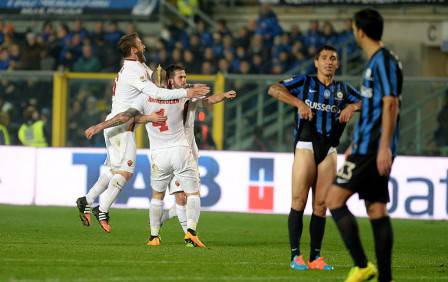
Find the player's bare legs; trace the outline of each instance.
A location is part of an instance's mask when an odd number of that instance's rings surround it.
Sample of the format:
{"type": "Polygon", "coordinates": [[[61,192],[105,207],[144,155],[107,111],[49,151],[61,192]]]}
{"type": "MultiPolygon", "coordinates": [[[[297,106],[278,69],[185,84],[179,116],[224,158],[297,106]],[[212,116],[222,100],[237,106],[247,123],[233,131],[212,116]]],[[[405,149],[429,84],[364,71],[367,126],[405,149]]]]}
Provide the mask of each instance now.
{"type": "Polygon", "coordinates": [[[303,149],[296,149],[294,159],[292,171],[292,197],[291,208],[288,219],[288,227],[291,250],[291,268],[299,270],[303,270],[308,269],[308,267],[303,260],[300,251],[300,240],[303,228],[303,214],[306,204],[309,190],[313,183],[316,176],[316,167],[314,159],[314,155],[311,150],[303,149]]]}
{"type": "Polygon", "coordinates": [[[326,196],[334,178],[336,173],[336,168],[337,156],[335,152],[326,156],[326,158],[317,166],[317,179],[315,184],[313,187],[313,196],[312,198],[313,212],[310,223],[310,256],[308,264],[310,269],[331,270],[333,269],[333,267],[325,263],[320,254],[321,247],[325,229],[326,219],[326,211],[327,209],[325,203],[326,196]]]}

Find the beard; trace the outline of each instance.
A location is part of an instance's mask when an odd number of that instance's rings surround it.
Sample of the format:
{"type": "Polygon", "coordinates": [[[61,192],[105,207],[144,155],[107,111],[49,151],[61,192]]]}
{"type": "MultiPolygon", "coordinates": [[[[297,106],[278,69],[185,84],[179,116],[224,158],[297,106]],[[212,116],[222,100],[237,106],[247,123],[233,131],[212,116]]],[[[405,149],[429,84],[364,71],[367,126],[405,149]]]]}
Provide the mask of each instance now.
{"type": "Polygon", "coordinates": [[[146,59],[144,55],[144,53],[139,51],[139,52],[136,53],[137,57],[138,57],[138,61],[142,63],[145,63],[146,59]]]}

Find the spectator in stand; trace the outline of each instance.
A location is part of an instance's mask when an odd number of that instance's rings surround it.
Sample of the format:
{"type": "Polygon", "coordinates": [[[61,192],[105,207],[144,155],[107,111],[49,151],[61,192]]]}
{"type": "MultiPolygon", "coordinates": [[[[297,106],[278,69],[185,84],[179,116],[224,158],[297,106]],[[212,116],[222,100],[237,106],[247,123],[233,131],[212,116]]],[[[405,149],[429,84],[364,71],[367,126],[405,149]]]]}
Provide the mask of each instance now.
{"type": "Polygon", "coordinates": [[[240,46],[246,49],[249,48],[250,44],[250,35],[248,31],[247,27],[243,26],[239,29],[237,37],[235,39],[235,44],[236,46],[240,46]]]}
{"type": "Polygon", "coordinates": [[[352,23],[352,19],[348,19],[344,21],[344,26],[343,30],[339,33],[338,38],[338,45],[346,46],[347,48],[347,54],[351,54],[357,50],[358,50],[358,46],[357,45],[353,34],[352,23]]]}
{"type": "Polygon", "coordinates": [[[177,8],[180,14],[181,14],[186,17],[193,17],[196,13],[196,11],[199,7],[199,1],[197,0],[177,0],[177,8]]]}
{"type": "Polygon", "coordinates": [[[190,38],[189,44],[189,48],[188,49],[193,53],[196,58],[200,58],[202,55],[203,49],[203,45],[202,47],[201,42],[199,36],[195,34],[193,34],[190,38]]]}
{"type": "Polygon", "coordinates": [[[50,140],[49,136],[48,125],[42,120],[40,115],[36,108],[32,106],[28,106],[24,112],[24,123],[19,127],[18,137],[21,143],[26,146],[41,147],[48,147],[48,140],[50,140]]]}
{"type": "Polygon", "coordinates": [[[313,57],[318,49],[324,44],[322,36],[320,31],[319,30],[319,22],[316,20],[311,20],[310,23],[309,29],[306,34],[305,39],[305,46],[307,50],[307,54],[309,57],[313,57]]]}
{"type": "Polygon", "coordinates": [[[213,50],[211,47],[208,47],[204,49],[204,51],[203,60],[208,61],[209,61],[214,65],[216,65],[217,61],[217,59],[214,55],[213,50]]]}
{"type": "Polygon", "coordinates": [[[270,61],[271,59],[270,49],[266,48],[264,48],[263,43],[263,39],[261,35],[256,35],[252,38],[249,52],[252,56],[256,54],[260,55],[262,57],[263,61],[270,61]]]}
{"type": "Polygon", "coordinates": [[[18,66],[19,69],[28,70],[40,70],[41,68],[40,64],[41,54],[43,50],[42,46],[37,42],[37,36],[33,33],[30,32],[26,34],[26,42],[24,46],[20,62],[18,66]]]}
{"type": "Polygon", "coordinates": [[[231,36],[232,36],[232,34],[230,30],[227,25],[227,23],[225,19],[219,19],[217,20],[217,24],[216,31],[222,36],[220,37],[224,37],[228,35],[231,36]]]}
{"type": "Polygon", "coordinates": [[[195,74],[200,74],[201,72],[201,65],[200,61],[191,51],[187,49],[188,50],[184,50],[183,54],[183,58],[184,64],[186,69],[188,69],[190,73],[195,74]]]}
{"type": "Polygon", "coordinates": [[[69,33],[73,36],[74,34],[78,34],[80,38],[80,41],[82,41],[86,38],[89,37],[89,32],[83,27],[82,26],[82,22],[79,20],[75,20],[73,23],[73,29],[71,33],[69,33]]]}
{"type": "Polygon", "coordinates": [[[338,41],[338,36],[334,29],[333,25],[328,21],[325,21],[322,28],[322,37],[325,44],[334,46],[337,45],[338,41]]]}
{"type": "Polygon", "coordinates": [[[0,71],[4,71],[9,69],[10,67],[10,63],[9,54],[6,48],[1,48],[0,51],[0,71]]]}
{"type": "Polygon", "coordinates": [[[73,71],[78,72],[99,72],[101,69],[101,65],[99,60],[93,53],[92,46],[90,45],[84,45],[82,48],[82,56],[75,62],[73,67],[73,71]]]}
{"type": "Polygon", "coordinates": [[[12,67],[12,69],[17,69],[17,66],[20,65],[21,57],[21,51],[19,45],[14,43],[14,44],[11,45],[9,49],[9,57],[12,67]]]}
{"type": "Polygon", "coordinates": [[[205,47],[209,47],[212,46],[213,42],[213,37],[212,33],[207,30],[205,24],[202,20],[198,19],[197,19],[195,24],[196,28],[196,33],[200,39],[201,45],[205,47]]]}
{"type": "Polygon", "coordinates": [[[212,47],[214,55],[217,57],[222,57],[224,51],[221,33],[215,32],[213,34],[213,43],[212,47]]]}
{"type": "Polygon", "coordinates": [[[181,49],[176,48],[176,49],[173,50],[171,55],[172,57],[171,63],[174,64],[180,64],[182,60],[182,53],[181,49]]]}
{"type": "Polygon", "coordinates": [[[205,61],[202,63],[201,74],[207,75],[211,75],[215,73],[215,71],[214,67],[211,62],[207,61],[205,61]]]}
{"type": "Polygon", "coordinates": [[[257,20],[257,26],[256,33],[263,37],[263,45],[267,48],[271,48],[273,45],[273,41],[275,37],[282,34],[282,29],[278,22],[276,14],[272,10],[271,6],[267,3],[263,3],[260,8],[259,18],[257,20]]]}
{"type": "Polygon", "coordinates": [[[259,54],[254,54],[256,55],[252,56],[252,73],[255,74],[263,74],[268,73],[269,65],[271,63],[267,62],[264,62],[262,58],[259,54]]]}
{"type": "Polygon", "coordinates": [[[124,32],[120,30],[119,30],[117,22],[113,21],[110,21],[107,27],[107,31],[104,35],[104,39],[106,42],[107,43],[115,47],[117,44],[119,40],[124,34],[124,32]]]}
{"type": "Polygon", "coordinates": [[[295,24],[291,26],[290,34],[290,38],[291,42],[295,43],[295,42],[299,41],[303,45],[305,41],[305,37],[302,32],[299,25],[295,24]]]}
{"type": "Polygon", "coordinates": [[[220,58],[218,64],[218,72],[222,74],[227,74],[229,73],[230,65],[228,61],[224,58],[220,58]]]}
{"type": "Polygon", "coordinates": [[[257,20],[253,19],[252,19],[248,20],[247,28],[249,37],[250,38],[251,38],[256,34],[257,26],[257,20]]]}

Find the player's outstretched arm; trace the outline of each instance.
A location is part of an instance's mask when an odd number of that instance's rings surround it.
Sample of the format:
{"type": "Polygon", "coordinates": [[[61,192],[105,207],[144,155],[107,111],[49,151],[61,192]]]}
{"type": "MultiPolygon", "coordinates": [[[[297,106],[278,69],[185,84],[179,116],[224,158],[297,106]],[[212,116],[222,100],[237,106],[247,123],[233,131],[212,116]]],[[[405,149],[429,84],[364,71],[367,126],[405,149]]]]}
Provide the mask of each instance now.
{"type": "Polygon", "coordinates": [[[349,121],[353,116],[353,114],[355,111],[359,111],[361,107],[361,101],[360,101],[356,103],[349,104],[341,111],[339,119],[340,123],[345,123],[349,121]]]}
{"type": "Polygon", "coordinates": [[[377,156],[377,168],[380,175],[388,175],[391,171],[392,161],[391,142],[396,123],[398,112],[399,103],[397,97],[387,96],[382,98],[383,102],[382,111],[382,123],[381,134],[378,153],[377,156]]]}
{"type": "Polygon", "coordinates": [[[124,112],[120,113],[116,115],[112,118],[90,127],[89,128],[85,130],[85,137],[90,140],[93,136],[99,132],[100,132],[105,129],[123,124],[131,120],[131,119],[135,119],[135,117],[141,115],[139,111],[133,108],[130,108],[124,112]]]}
{"type": "Polygon", "coordinates": [[[158,87],[152,82],[148,80],[145,80],[142,85],[144,85],[140,89],[143,94],[157,100],[169,100],[185,98],[193,98],[200,97],[204,96],[210,92],[210,88],[206,85],[201,85],[186,89],[167,89],[158,87]]]}
{"type": "Polygon", "coordinates": [[[283,86],[277,83],[272,85],[271,85],[268,90],[268,94],[274,98],[278,100],[298,108],[298,111],[302,119],[311,120],[312,120],[313,116],[313,113],[310,107],[309,107],[302,101],[296,97],[290,94],[290,92],[283,86]]]}
{"type": "Polygon", "coordinates": [[[223,93],[221,93],[215,94],[206,98],[207,99],[203,99],[210,104],[215,104],[223,101],[227,98],[228,99],[234,99],[237,95],[237,93],[233,90],[231,90],[223,93]]]}

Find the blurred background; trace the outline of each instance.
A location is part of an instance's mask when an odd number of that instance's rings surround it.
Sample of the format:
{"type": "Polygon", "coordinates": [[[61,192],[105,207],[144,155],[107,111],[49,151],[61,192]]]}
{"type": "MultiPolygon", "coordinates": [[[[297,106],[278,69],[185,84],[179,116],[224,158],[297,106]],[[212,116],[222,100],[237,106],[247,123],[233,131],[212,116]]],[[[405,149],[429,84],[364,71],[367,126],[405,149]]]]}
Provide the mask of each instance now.
{"type": "MultiPolygon", "coordinates": [[[[0,144],[46,147],[104,147],[102,134],[91,140],[84,139],[84,129],[103,120],[110,110],[112,82],[121,65],[121,59],[115,46],[122,35],[137,31],[145,43],[147,63],[152,67],[160,63],[163,68],[173,63],[185,64],[190,82],[205,82],[216,92],[233,89],[239,94],[237,99],[198,111],[196,130],[199,149],[276,152],[291,152],[293,144],[292,130],[295,109],[276,101],[267,95],[267,88],[271,84],[295,74],[314,74],[313,56],[318,48],[324,44],[337,46],[341,65],[338,72],[338,79],[345,79],[358,88],[365,59],[354,41],[350,19],[355,11],[363,7],[372,6],[379,10],[385,18],[384,42],[402,61],[405,75],[401,116],[400,155],[448,156],[448,6],[445,0],[417,0],[407,1],[367,0],[363,1],[341,0],[275,0],[269,1],[207,0],[162,0],[28,1],[10,0],[0,2],[0,144]]],[[[354,120],[345,132],[339,149],[340,153],[349,145],[354,120]]],[[[142,127],[137,132],[139,147],[148,146],[142,127]]]]}

